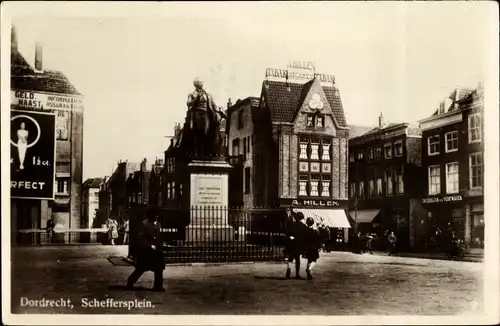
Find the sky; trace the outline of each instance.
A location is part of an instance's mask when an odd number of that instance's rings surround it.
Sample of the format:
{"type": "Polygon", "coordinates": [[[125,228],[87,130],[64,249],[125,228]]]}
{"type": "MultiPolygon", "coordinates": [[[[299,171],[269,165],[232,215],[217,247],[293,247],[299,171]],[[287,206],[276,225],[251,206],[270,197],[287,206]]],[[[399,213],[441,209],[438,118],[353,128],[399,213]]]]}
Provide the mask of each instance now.
{"type": "Polygon", "coordinates": [[[259,96],[266,68],[285,68],[290,60],[314,61],[317,73],[334,74],[349,125],[376,125],[381,111],[387,122],[415,122],[432,114],[442,100],[457,86],[475,87],[486,73],[489,50],[487,16],[488,6],[475,2],[367,2],[209,3],[122,3],[92,4],[76,7],[68,3],[44,3],[43,11],[31,6],[15,12],[11,19],[17,30],[19,51],[33,64],[36,40],[43,43],[43,68],[61,70],[84,96],[84,178],[110,175],[119,159],[137,163],[145,157],[151,165],[156,157],[160,158],[167,147],[175,123],[185,121],[187,94],[193,90],[192,82],[196,76],[201,78],[219,106],[226,106],[229,97],[234,101],[251,96],[259,96]]]}

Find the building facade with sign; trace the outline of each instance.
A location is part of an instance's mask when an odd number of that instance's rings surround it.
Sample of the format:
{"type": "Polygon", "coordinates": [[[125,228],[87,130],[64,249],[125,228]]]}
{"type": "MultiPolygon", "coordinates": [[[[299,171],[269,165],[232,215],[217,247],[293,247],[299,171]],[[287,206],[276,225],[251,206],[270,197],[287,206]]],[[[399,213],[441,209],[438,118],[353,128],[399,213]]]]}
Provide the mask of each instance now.
{"type": "Polygon", "coordinates": [[[484,180],[483,155],[484,151],[483,108],[483,92],[481,84],[476,89],[457,88],[441,104],[432,116],[420,121],[420,125],[423,131],[422,152],[422,164],[424,172],[425,193],[422,201],[428,212],[427,220],[428,228],[432,231],[437,228],[445,229],[449,224],[459,237],[474,247],[484,247],[484,195],[483,190],[484,180]]]}
{"type": "MultiPolygon", "coordinates": [[[[334,85],[332,76],[330,84],[325,84],[316,73],[316,78],[303,80],[271,79],[268,68],[259,99],[251,97],[237,102],[229,108],[227,114],[228,152],[231,158],[241,162],[241,177],[230,184],[231,193],[236,188],[241,192],[243,208],[261,207],[291,209],[303,212],[317,221],[339,229],[344,235],[344,228],[351,227],[344,210],[348,208],[347,182],[348,178],[347,162],[349,133],[338,89],[334,85]],[[243,187],[239,190],[236,185],[241,179],[243,187]]],[[[301,74],[314,77],[315,72],[301,74]]]]}
{"type": "Polygon", "coordinates": [[[72,229],[84,227],[81,223],[83,154],[83,97],[60,71],[42,69],[42,48],[37,44],[35,51],[35,65],[31,66],[18,50],[15,30],[12,28],[11,65],[11,129],[15,131],[11,135],[13,147],[11,151],[11,231],[15,233],[21,230],[45,229],[47,220],[52,219],[56,227],[62,229],[72,229]],[[39,138],[35,137],[36,131],[32,130],[27,119],[22,126],[15,116],[20,113],[30,117],[46,115],[52,115],[54,127],[51,131],[37,117],[39,138]],[[43,179],[48,193],[41,194],[39,185],[35,181],[43,179]],[[36,147],[43,142],[54,142],[54,146],[46,146],[38,153],[36,147]],[[27,146],[19,145],[21,138],[27,139],[27,146]],[[20,184],[24,184],[24,193],[19,193],[20,184]]]}
{"type": "Polygon", "coordinates": [[[363,233],[368,232],[375,232],[382,237],[387,229],[394,231],[402,248],[416,246],[417,242],[417,218],[425,216],[425,212],[420,201],[423,185],[421,181],[421,130],[406,123],[385,123],[382,113],[379,118],[378,126],[371,130],[349,140],[349,180],[350,216],[357,225],[357,230],[363,233]]]}

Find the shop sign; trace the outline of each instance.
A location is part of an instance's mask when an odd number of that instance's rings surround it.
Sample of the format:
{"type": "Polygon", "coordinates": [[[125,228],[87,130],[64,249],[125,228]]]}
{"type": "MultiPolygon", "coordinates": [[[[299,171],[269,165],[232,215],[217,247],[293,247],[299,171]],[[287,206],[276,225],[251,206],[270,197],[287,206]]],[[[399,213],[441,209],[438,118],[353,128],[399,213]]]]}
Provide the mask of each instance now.
{"type": "Polygon", "coordinates": [[[316,73],[315,64],[311,62],[294,60],[287,65],[287,69],[283,69],[267,68],[266,71],[265,78],[270,77],[287,80],[294,81],[294,80],[299,81],[311,80],[316,76],[320,82],[324,83],[335,84],[335,78],[333,75],[327,74],[316,73]]]}
{"type": "Polygon", "coordinates": [[[281,200],[282,205],[286,206],[299,207],[329,207],[333,208],[343,206],[344,202],[347,203],[347,201],[324,200],[319,200],[297,199],[293,199],[289,200],[283,199],[285,200],[281,200]]]}
{"type": "Polygon", "coordinates": [[[460,195],[456,195],[454,196],[448,196],[438,197],[426,198],[422,199],[422,203],[427,204],[436,203],[451,202],[460,201],[462,200],[462,196],[460,195]]]}
{"type": "Polygon", "coordinates": [[[67,95],[43,93],[21,90],[11,90],[11,105],[17,105],[23,108],[29,108],[43,110],[83,110],[83,99],[77,95],[67,95]]]}
{"type": "Polygon", "coordinates": [[[11,147],[10,158],[11,176],[10,184],[12,198],[47,199],[54,199],[55,163],[55,114],[27,111],[11,110],[11,147]]]}

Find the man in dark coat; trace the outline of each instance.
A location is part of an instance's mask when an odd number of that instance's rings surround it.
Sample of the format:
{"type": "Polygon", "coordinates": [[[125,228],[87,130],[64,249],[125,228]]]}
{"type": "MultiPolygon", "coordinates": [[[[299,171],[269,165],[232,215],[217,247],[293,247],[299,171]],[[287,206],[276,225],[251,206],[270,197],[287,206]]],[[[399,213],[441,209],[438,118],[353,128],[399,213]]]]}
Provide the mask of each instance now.
{"type": "Polygon", "coordinates": [[[290,278],[291,272],[290,264],[295,260],[295,271],[296,269],[295,278],[298,279],[303,279],[300,275],[300,265],[301,255],[304,251],[305,247],[304,242],[304,238],[307,231],[307,227],[302,221],[304,217],[303,213],[299,212],[295,213],[292,213],[293,221],[290,221],[287,226],[287,243],[286,247],[287,255],[287,263],[286,278],[290,278]]]}
{"type": "Polygon", "coordinates": [[[136,262],[136,267],[133,273],[129,277],[127,281],[127,287],[132,288],[133,286],[145,271],[154,271],[154,285],[153,290],[156,291],[161,292],[165,291],[163,287],[163,271],[165,267],[162,248],[161,229],[157,215],[150,211],[148,214],[148,218],[143,221],[140,227],[138,235],[139,239],[136,262]]]}

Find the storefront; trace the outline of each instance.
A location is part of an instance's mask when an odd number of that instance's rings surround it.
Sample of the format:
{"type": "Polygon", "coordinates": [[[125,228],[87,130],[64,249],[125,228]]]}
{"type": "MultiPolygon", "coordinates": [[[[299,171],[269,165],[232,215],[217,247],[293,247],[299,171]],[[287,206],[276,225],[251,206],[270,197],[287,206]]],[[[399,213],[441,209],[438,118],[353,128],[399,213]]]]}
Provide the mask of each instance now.
{"type": "Polygon", "coordinates": [[[422,204],[427,211],[428,223],[427,222],[428,241],[431,242],[431,239],[435,234],[438,228],[444,231],[450,227],[456,234],[459,239],[466,240],[467,235],[465,216],[464,201],[462,195],[457,195],[453,196],[448,196],[430,197],[422,199],[422,204]]]}
{"type": "Polygon", "coordinates": [[[470,220],[468,221],[470,230],[470,243],[471,247],[484,248],[484,230],[485,226],[484,213],[484,203],[481,201],[472,202],[466,204],[466,212],[470,212],[470,220]]]}

